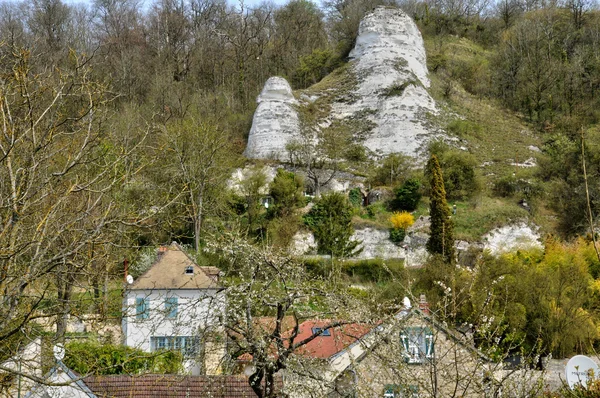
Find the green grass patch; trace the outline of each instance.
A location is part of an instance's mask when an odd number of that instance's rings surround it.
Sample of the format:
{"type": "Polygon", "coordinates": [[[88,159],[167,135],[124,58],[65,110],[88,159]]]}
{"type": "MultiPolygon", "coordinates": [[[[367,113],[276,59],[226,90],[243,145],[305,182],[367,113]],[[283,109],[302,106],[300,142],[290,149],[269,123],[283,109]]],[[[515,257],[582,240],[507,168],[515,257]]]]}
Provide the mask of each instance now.
{"type": "Polygon", "coordinates": [[[482,236],[495,228],[529,218],[529,213],[511,201],[497,198],[492,198],[482,197],[470,202],[451,202],[450,205],[456,205],[457,209],[456,215],[453,215],[455,239],[473,241],[480,240],[482,236]]]}

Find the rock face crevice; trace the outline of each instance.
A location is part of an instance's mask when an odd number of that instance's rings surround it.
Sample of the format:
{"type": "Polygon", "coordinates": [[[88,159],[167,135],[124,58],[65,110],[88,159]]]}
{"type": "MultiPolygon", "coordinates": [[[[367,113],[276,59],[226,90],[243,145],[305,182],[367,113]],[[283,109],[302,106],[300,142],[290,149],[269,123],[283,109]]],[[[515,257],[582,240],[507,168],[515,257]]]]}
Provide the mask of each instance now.
{"type": "MultiPolygon", "coordinates": [[[[354,132],[357,139],[374,154],[381,155],[400,152],[416,158],[431,138],[438,135],[427,120],[427,114],[437,114],[436,104],[427,91],[429,83],[423,39],[414,21],[401,10],[387,7],[378,7],[361,21],[355,47],[350,54],[350,64],[345,73],[351,74],[355,84],[348,92],[334,97],[327,105],[330,113],[314,127],[325,128],[335,121],[359,121],[356,125],[371,125],[369,133],[354,132]]],[[[300,134],[300,124],[296,106],[304,106],[295,100],[289,85],[283,78],[273,77],[267,81],[258,99],[259,105],[255,113],[245,153],[248,158],[287,160],[286,144],[300,134]]],[[[311,95],[300,95],[300,98],[310,98],[309,102],[317,101],[320,97],[329,98],[334,87],[319,90],[312,88],[306,90],[311,95]]]]}
{"type": "Polygon", "coordinates": [[[286,145],[291,139],[298,136],[300,128],[298,115],[295,108],[297,102],[293,95],[291,87],[285,78],[279,77],[271,77],[267,81],[257,100],[258,106],[255,112],[251,129],[249,134],[247,147],[244,154],[247,158],[258,159],[271,159],[283,161],[287,160],[286,145]]]}

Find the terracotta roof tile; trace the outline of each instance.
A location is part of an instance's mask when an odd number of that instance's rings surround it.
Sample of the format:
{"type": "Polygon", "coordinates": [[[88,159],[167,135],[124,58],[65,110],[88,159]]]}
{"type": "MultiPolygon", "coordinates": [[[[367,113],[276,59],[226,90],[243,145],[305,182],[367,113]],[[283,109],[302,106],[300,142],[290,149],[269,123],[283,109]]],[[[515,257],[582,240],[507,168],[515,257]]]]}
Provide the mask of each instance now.
{"type": "MultiPolygon", "coordinates": [[[[203,397],[220,398],[252,398],[256,396],[248,383],[248,379],[243,376],[194,376],[172,375],[146,375],[134,376],[116,375],[114,376],[92,376],[84,378],[84,382],[98,398],[185,398],[203,397]]],[[[282,382],[279,378],[278,382],[280,387],[282,382]]]]}
{"type": "MultiPolygon", "coordinates": [[[[310,342],[303,346],[299,347],[296,353],[300,355],[316,358],[328,358],[337,353],[343,350],[367,334],[374,326],[373,325],[352,323],[328,329],[330,335],[320,335],[310,342]]],[[[332,320],[308,320],[299,325],[299,334],[295,340],[296,343],[306,338],[310,337],[313,333],[313,328],[324,328],[332,324],[332,320]]]]}

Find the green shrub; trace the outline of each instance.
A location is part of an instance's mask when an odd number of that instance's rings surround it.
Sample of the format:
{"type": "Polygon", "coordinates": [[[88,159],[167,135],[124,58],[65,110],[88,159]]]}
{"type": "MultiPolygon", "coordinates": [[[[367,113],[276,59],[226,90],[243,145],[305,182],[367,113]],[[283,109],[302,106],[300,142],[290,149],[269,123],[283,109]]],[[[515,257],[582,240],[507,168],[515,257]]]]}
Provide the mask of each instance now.
{"type": "Polygon", "coordinates": [[[361,242],[349,240],[354,232],[352,225],[352,218],[354,211],[352,206],[344,194],[333,192],[321,196],[309,212],[303,218],[305,223],[313,233],[318,246],[317,250],[319,254],[327,254],[337,257],[346,257],[354,255],[358,253],[357,247],[361,242]]]}
{"type": "Polygon", "coordinates": [[[509,175],[499,179],[499,180],[495,182],[493,189],[494,195],[502,197],[510,197],[518,193],[528,199],[540,196],[542,192],[541,186],[537,183],[522,179],[518,179],[513,175],[509,175]]]}
{"type": "Polygon", "coordinates": [[[141,350],[120,345],[104,344],[90,340],[69,342],[66,346],[66,355],[63,363],[78,374],[85,375],[137,374],[144,373],[178,373],[182,368],[182,354],[176,351],[163,351],[152,353],[147,353],[141,350]]]}
{"type": "Polygon", "coordinates": [[[361,281],[368,282],[382,282],[390,280],[404,272],[403,262],[398,260],[367,259],[363,260],[344,260],[342,271],[349,276],[360,279],[361,281]]]}
{"type": "Polygon", "coordinates": [[[395,189],[395,197],[392,201],[391,205],[394,210],[414,211],[417,207],[422,195],[421,192],[421,183],[417,178],[412,178],[407,180],[400,186],[395,189]]]}
{"type": "Polygon", "coordinates": [[[349,191],[348,196],[350,203],[355,207],[359,207],[362,205],[363,201],[363,197],[360,188],[354,188],[349,191]]]}
{"type": "Polygon", "coordinates": [[[386,212],[386,208],[384,203],[380,202],[376,202],[366,207],[366,214],[367,218],[372,219],[376,219],[378,214],[381,214],[386,212]]]}
{"type": "Polygon", "coordinates": [[[297,208],[304,205],[305,201],[303,193],[304,182],[301,177],[292,172],[279,168],[275,177],[270,186],[270,194],[273,199],[274,203],[269,209],[269,216],[277,216],[277,217],[289,215],[297,208]]]}
{"type": "Polygon", "coordinates": [[[404,240],[406,233],[405,229],[401,228],[391,228],[390,231],[390,240],[395,243],[398,244],[402,242],[404,240]]]}
{"type": "Polygon", "coordinates": [[[465,199],[470,197],[481,189],[480,183],[476,176],[475,171],[477,163],[473,155],[467,152],[451,148],[442,141],[431,142],[429,149],[430,153],[436,156],[441,168],[446,195],[448,199],[465,199]]]}

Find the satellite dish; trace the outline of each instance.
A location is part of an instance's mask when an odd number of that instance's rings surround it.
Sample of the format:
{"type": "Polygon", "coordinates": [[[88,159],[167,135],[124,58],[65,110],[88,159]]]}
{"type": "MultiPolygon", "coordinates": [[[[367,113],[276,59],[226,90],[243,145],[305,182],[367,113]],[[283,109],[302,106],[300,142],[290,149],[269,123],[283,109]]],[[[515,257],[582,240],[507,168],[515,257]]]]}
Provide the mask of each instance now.
{"type": "Polygon", "coordinates": [[[131,285],[134,281],[133,277],[129,274],[126,277],[126,282],[131,285]]]}
{"type": "Polygon", "coordinates": [[[582,355],[578,355],[571,358],[568,362],[565,369],[566,377],[569,386],[572,390],[578,383],[585,388],[587,387],[587,382],[591,375],[598,376],[598,365],[589,357],[582,355]]]}
{"type": "Polygon", "coordinates": [[[403,300],[403,306],[407,309],[413,308],[410,300],[408,297],[404,297],[403,300]]]}
{"type": "Polygon", "coordinates": [[[53,354],[56,361],[61,361],[64,359],[65,355],[65,349],[63,344],[61,343],[57,343],[59,344],[54,345],[53,350],[53,354]]]}

